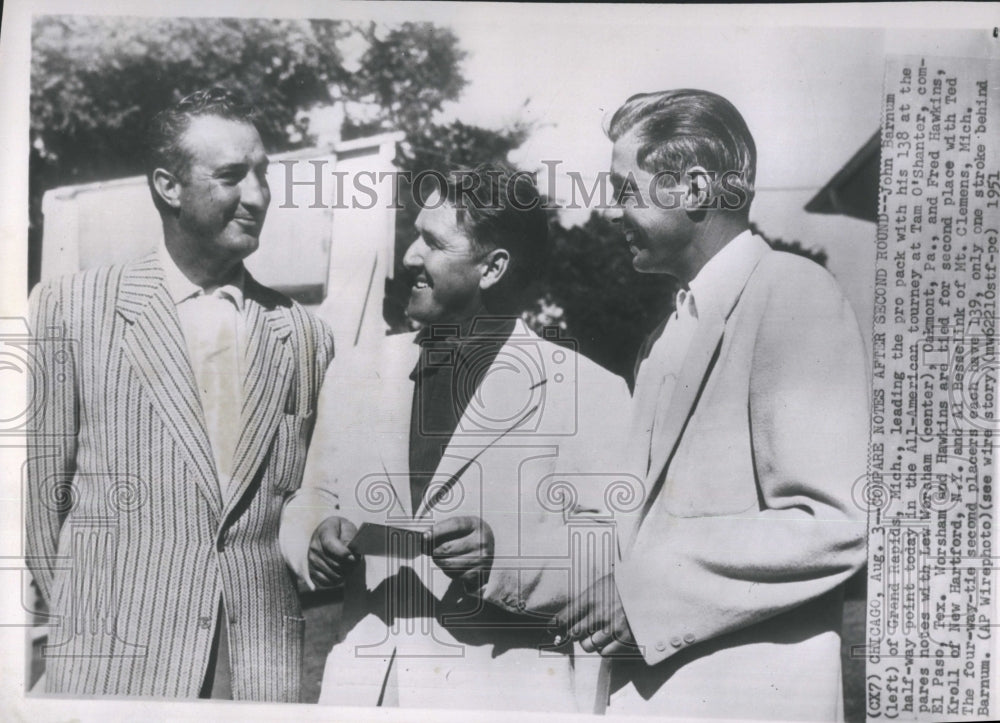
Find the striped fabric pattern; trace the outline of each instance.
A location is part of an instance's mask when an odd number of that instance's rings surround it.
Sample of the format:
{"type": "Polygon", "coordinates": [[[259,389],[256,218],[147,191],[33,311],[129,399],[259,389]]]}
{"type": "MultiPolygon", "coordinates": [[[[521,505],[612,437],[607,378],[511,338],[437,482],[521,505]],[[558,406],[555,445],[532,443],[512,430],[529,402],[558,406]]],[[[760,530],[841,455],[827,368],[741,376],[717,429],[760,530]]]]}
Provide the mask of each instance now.
{"type": "Polygon", "coordinates": [[[155,255],[125,265],[96,269],[42,284],[32,293],[33,390],[40,412],[33,417],[25,482],[26,557],[53,617],[45,656],[47,693],[196,698],[205,676],[221,599],[228,617],[234,698],[296,702],[299,696],[303,621],[294,582],[278,550],[277,531],[283,501],[299,487],[320,383],[334,350],[329,329],[292,301],[248,278],[246,288],[248,349],[239,440],[234,457],[233,483],[226,497],[220,491],[198,395],[176,313],[155,255]]]}

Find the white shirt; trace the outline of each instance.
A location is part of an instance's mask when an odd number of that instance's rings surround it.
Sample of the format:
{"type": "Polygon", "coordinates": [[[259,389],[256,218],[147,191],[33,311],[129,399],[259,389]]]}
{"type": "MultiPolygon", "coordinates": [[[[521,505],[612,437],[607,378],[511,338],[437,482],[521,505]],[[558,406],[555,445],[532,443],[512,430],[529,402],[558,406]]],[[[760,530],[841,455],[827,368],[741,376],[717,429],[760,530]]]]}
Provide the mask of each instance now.
{"type": "Polygon", "coordinates": [[[731,297],[732,286],[741,282],[740,268],[745,268],[744,259],[756,253],[757,243],[748,229],[735,237],[705,264],[686,289],[680,289],[677,293],[674,313],[667,320],[662,332],[639,367],[634,394],[636,401],[633,430],[644,471],[648,471],[653,438],[665,420],[676,381],[698,327],[700,317],[711,310],[721,313],[722,300],[731,297]]]}
{"type": "Polygon", "coordinates": [[[229,485],[235,448],[239,436],[243,389],[245,338],[244,270],[241,265],[233,281],[209,293],[189,280],[173,261],[165,247],[161,245],[159,254],[168,292],[176,305],[177,312],[205,417],[206,428],[212,448],[221,491],[225,493],[229,485]]]}

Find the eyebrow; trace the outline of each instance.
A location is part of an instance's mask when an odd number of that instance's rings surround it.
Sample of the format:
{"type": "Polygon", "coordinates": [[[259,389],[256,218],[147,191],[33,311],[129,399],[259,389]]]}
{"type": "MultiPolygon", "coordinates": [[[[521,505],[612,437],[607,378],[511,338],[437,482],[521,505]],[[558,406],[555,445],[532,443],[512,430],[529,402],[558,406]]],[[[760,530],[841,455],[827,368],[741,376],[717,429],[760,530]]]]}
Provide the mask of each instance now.
{"type": "Polygon", "coordinates": [[[418,228],[419,233],[428,241],[435,245],[441,246],[440,238],[434,233],[427,229],[422,229],[418,228]]]}
{"type": "Polygon", "coordinates": [[[231,163],[220,166],[215,169],[215,174],[224,175],[231,172],[243,171],[244,172],[249,168],[248,164],[241,162],[234,163],[231,163]]]}

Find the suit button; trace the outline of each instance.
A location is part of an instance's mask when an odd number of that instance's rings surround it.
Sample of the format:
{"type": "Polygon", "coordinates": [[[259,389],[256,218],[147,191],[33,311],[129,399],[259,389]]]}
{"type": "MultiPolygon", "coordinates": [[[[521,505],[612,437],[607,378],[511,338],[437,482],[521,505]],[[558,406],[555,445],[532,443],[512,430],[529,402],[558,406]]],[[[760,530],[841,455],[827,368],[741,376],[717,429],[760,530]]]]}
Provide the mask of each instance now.
{"type": "Polygon", "coordinates": [[[696,638],[693,634],[689,633],[684,635],[683,639],[685,643],[690,644],[694,642],[696,638]]]}
{"type": "Polygon", "coordinates": [[[201,629],[210,629],[212,624],[212,618],[207,616],[199,617],[198,624],[201,629]]]}
{"type": "Polygon", "coordinates": [[[681,638],[676,636],[670,639],[670,643],[673,647],[678,648],[683,644],[681,638]]]}
{"type": "Polygon", "coordinates": [[[666,650],[667,646],[663,641],[657,641],[655,645],[656,649],[661,652],[666,650]]]}

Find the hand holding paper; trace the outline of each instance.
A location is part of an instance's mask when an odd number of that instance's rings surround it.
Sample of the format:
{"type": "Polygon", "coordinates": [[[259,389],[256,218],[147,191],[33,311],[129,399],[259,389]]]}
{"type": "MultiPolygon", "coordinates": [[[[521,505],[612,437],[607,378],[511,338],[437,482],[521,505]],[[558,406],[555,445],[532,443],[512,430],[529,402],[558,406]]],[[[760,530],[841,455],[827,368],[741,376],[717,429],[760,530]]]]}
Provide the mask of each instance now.
{"type": "Polygon", "coordinates": [[[351,550],[348,545],[357,533],[356,526],[344,518],[337,516],[331,516],[324,520],[314,531],[309,547],[308,556],[310,576],[314,584],[320,587],[337,587],[343,584],[345,578],[361,560],[362,555],[351,550]]]}
{"type": "Polygon", "coordinates": [[[452,579],[461,579],[468,589],[481,587],[488,579],[492,565],[494,552],[494,538],[492,530],[488,524],[479,517],[471,516],[460,516],[445,519],[435,524],[424,536],[430,541],[433,561],[452,579]]]}

